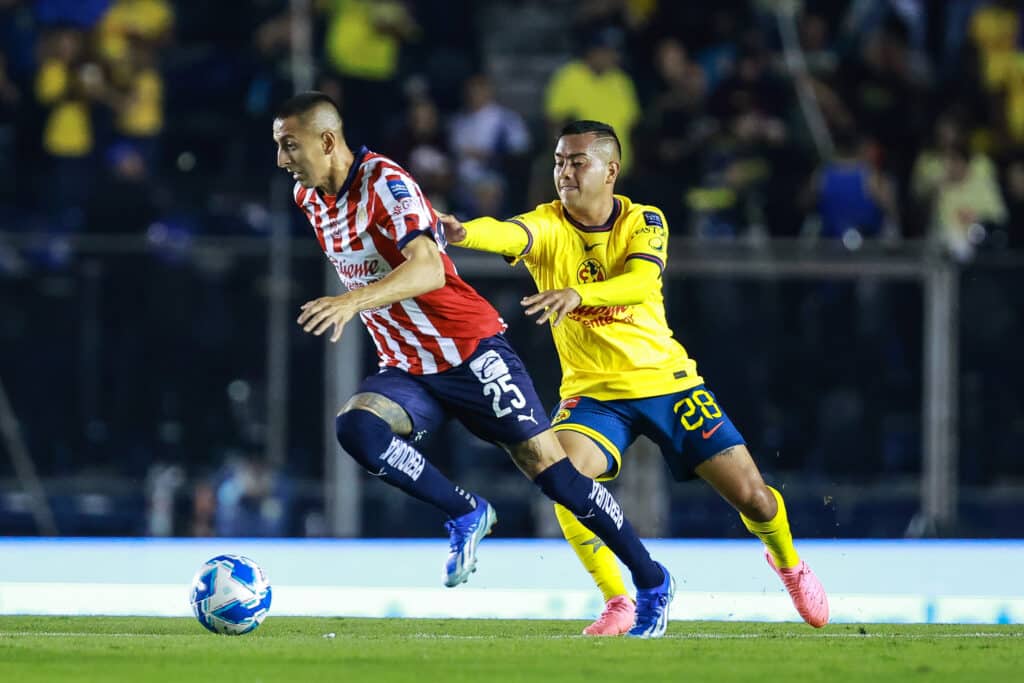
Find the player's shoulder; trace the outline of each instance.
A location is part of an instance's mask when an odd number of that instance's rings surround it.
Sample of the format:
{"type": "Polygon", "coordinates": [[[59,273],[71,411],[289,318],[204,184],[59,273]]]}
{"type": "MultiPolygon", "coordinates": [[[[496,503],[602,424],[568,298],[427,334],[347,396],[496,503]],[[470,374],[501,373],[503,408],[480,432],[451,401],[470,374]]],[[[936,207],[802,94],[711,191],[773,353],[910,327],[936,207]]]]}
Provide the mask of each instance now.
{"type": "Polygon", "coordinates": [[[634,202],[623,195],[615,195],[621,204],[624,224],[632,228],[646,227],[659,232],[667,230],[667,223],[663,211],[656,206],[634,202]]]}
{"type": "Polygon", "coordinates": [[[557,221],[561,219],[561,204],[559,200],[537,205],[534,209],[517,215],[510,218],[508,220],[525,224],[527,227],[540,228],[557,221]]]}
{"type": "Polygon", "coordinates": [[[367,151],[361,160],[362,169],[362,173],[396,175],[404,179],[411,178],[410,174],[397,162],[393,159],[382,154],[370,151],[367,151]]]}

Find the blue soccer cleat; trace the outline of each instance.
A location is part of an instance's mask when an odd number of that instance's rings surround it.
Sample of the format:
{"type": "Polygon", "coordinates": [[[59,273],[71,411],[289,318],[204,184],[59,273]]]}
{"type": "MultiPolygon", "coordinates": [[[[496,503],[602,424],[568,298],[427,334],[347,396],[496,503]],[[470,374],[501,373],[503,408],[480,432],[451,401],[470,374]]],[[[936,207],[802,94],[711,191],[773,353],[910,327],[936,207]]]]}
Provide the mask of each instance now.
{"type": "Polygon", "coordinates": [[[470,574],[476,571],[477,560],[476,555],[477,546],[484,537],[489,534],[497,519],[494,509],[488,502],[479,496],[476,496],[477,506],[473,511],[444,523],[450,535],[450,550],[444,570],[444,582],[447,587],[454,587],[467,581],[470,574]]]}
{"type": "Polygon", "coordinates": [[[632,629],[626,634],[630,637],[643,638],[660,638],[666,633],[669,615],[669,604],[673,601],[675,590],[675,581],[666,568],[658,562],[664,573],[664,581],[658,586],[648,589],[638,589],[636,603],[636,622],[632,629]]]}

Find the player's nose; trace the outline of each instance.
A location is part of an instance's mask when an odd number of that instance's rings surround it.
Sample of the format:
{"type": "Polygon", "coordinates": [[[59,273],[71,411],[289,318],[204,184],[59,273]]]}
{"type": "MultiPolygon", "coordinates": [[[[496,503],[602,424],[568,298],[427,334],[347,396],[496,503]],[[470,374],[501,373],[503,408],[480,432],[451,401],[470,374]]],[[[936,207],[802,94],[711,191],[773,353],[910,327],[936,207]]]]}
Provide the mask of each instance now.
{"type": "Polygon", "coordinates": [[[286,166],[287,160],[286,156],[283,150],[279,149],[276,156],[277,158],[277,165],[279,168],[283,168],[286,166]]]}

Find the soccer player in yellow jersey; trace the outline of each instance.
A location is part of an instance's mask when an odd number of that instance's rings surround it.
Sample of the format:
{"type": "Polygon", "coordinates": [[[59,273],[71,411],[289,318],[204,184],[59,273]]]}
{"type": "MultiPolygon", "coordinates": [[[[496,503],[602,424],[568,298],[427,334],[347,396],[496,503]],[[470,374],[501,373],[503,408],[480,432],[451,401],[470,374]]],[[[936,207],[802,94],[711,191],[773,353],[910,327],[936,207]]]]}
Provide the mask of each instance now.
{"type": "MultiPolygon", "coordinates": [[[[709,483],[738,511],[746,528],[765,543],[767,563],[781,578],[803,620],[818,628],[828,622],[828,603],[822,584],[795,551],[782,496],[765,483],[741,436],[699,374],[695,362],[675,339],[666,322],[661,279],[667,252],[668,229],[663,213],[655,207],[637,204],[613,191],[620,167],[620,144],[612,127],[596,121],[577,121],[563,128],[554,155],[554,179],[559,199],[505,221],[485,217],[462,223],[451,216],[441,216],[449,243],[504,255],[513,264],[524,261],[540,292],[522,299],[526,314],[537,315],[537,324],[549,323],[562,368],[561,401],[551,420],[560,442],[581,474],[600,480],[611,480],[620,472],[623,451],[642,433],[659,445],[677,481],[699,476],[709,483]]],[[[635,609],[611,553],[565,508],[555,505],[562,531],[606,598],[605,612],[583,632],[589,635],[619,635],[631,629],[635,609]]]]}

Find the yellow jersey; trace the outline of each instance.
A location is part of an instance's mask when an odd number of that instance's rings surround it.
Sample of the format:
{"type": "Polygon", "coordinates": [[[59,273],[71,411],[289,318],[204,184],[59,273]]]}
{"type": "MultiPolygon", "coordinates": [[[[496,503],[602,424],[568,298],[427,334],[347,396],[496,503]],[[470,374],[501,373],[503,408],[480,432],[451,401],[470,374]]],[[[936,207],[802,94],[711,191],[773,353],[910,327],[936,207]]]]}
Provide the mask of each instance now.
{"type": "Polygon", "coordinates": [[[523,261],[541,291],[572,288],[581,294],[582,304],[551,330],[562,368],[561,397],[587,396],[601,400],[645,398],[683,391],[703,383],[694,361],[674,336],[666,321],[661,277],[667,253],[668,231],[664,214],[656,207],[632,203],[626,196],[615,195],[613,212],[603,226],[584,226],[573,219],[557,200],[505,221],[482,217],[465,223],[466,237],[458,246],[504,254],[513,264],[523,261]]]}

